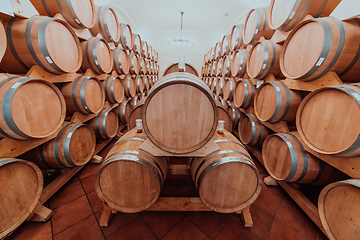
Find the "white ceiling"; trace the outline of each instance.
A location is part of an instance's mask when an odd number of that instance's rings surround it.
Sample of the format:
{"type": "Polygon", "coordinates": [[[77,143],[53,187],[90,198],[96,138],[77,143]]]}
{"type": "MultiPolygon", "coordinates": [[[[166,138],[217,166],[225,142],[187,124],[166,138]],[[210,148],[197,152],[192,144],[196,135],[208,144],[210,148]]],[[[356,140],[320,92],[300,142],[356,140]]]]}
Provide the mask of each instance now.
{"type": "MultiPolygon", "coordinates": [[[[177,62],[179,57],[184,54],[187,62],[191,64],[199,71],[203,63],[203,57],[206,52],[218,42],[220,42],[225,34],[229,34],[233,25],[243,23],[249,10],[253,8],[269,6],[272,0],[150,0],[94,0],[96,5],[104,5],[111,6],[118,14],[119,22],[123,22],[127,23],[131,26],[134,33],[140,34],[141,38],[158,51],[159,55],[160,74],[162,74],[163,70],[172,63],[177,62]],[[184,11],[183,33],[185,37],[194,42],[194,46],[190,47],[175,47],[167,44],[172,39],[179,38],[180,26],[180,11],[184,11]]],[[[343,0],[332,15],[341,19],[360,14],[360,0],[343,0]]]]}

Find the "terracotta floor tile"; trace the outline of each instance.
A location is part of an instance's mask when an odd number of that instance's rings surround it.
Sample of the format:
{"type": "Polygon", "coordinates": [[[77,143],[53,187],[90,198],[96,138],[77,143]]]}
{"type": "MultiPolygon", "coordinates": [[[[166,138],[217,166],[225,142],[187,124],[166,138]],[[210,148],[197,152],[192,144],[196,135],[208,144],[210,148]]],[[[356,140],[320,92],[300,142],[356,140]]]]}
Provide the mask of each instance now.
{"type": "Polygon", "coordinates": [[[93,192],[87,194],[88,199],[91,206],[93,210],[93,212],[97,212],[103,208],[103,203],[99,198],[96,192],[97,191],[93,191],[93,192]]]}
{"type": "Polygon", "coordinates": [[[65,204],[81,197],[85,195],[85,193],[82,186],[79,181],[78,181],[71,183],[64,186],[54,195],[53,195],[49,201],[50,207],[51,209],[55,209],[65,204]]]}
{"type": "Polygon", "coordinates": [[[74,182],[79,181],[78,175],[76,175],[70,179],[68,183],[73,183],[74,182]]]}
{"type": "Polygon", "coordinates": [[[31,222],[26,222],[21,225],[8,239],[9,240],[51,240],[52,238],[52,232],[51,223],[49,220],[47,223],[31,222]]]}
{"type": "MultiPolygon", "coordinates": [[[[105,227],[101,227],[101,229],[106,237],[109,236],[114,233],[121,228],[125,226],[137,217],[140,215],[137,213],[121,213],[119,212],[115,214],[110,222],[109,226],[105,227]]],[[[103,211],[101,210],[97,212],[96,213],[95,215],[97,219],[99,221],[101,217],[103,211]]]]}
{"type": "Polygon", "coordinates": [[[54,210],[54,212],[52,218],[51,218],[53,230],[53,234],[56,234],[64,230],[85,218],[93,214],[92,210],[86,196],[83,196],[79,198],[60,207],[54,210]]]}
{"type": "Polygon", "coordinates": [[[265,236],[261,237],[252,231],[251,232],[251,228],[246,228],[240,223],[233,218],[231,218],[229,222],[228,222],[220,233],[216,238],[218,240],[265,240],[265,236]]]}
{"type": "Polygon", "coordinates": [[[90,216],[84,219],[62,232],[61,232],[54,236],[54,240],[102,240],[106,239],[104,238],[99,226],[94,215],[90,215],[90,216]]]}
{"type": "Polygon", "coordinates": [[[162,238],[167,233],[182,219],[184,218],[184,215],[180,212],[141,212],[140,215],[143,220],[147,224],[158,239],[162,238]]]}
{"type": "Polygon", "coordinates": [[[94,175],[91,175],[85,178],[80,179],[80,181],[85,191],[85,193],[89,193],[95,191],[95,182],[96,174],[92,174],[94,175]]]}
{"type": "Polygon", "coordinates": [[[212,212],[192,212],[187,215],[188,218],[208,236],[212,238],[216,237],[220,232],[222,229],[230,219],[233,214],[227,214],[212,212]]]}
{"type": "Polygon", "coordinates": [[[281,203],[282,197],[274,191],[276,187],[277,188],[282,188],[279,186],[271,186],[269,187],[264,184],[262,184],[262,188],[260,193],[258,197],[254,202],[252,205],[256,205],[261,207],[266,210],[270,213],[275,216],[281,203]]]}
{"type": "Polygon", "coordinates": [[[173,229],[162,238],[164,240],[188,240],[192,239],[201,240],[209,239],[204,233],[187,218],[185,218],[179,222],[173,229]]]}
{"type": "Polygon", "coordinates": [[[88,177],[97,173],[101,165],[102,164],[88,164],[77,174],[80,180],[84,178],[88,177]]]}
{"type": "Polygon", "coordinates": [[[137,217],[137,218],[130,222],[129,224],[115,232],[115,233],[105,238],[108,240],[120,240],[118,239],[125,240],[155,240],[157,239],[150,229],[148,227],[140,217],[137,217]]]}

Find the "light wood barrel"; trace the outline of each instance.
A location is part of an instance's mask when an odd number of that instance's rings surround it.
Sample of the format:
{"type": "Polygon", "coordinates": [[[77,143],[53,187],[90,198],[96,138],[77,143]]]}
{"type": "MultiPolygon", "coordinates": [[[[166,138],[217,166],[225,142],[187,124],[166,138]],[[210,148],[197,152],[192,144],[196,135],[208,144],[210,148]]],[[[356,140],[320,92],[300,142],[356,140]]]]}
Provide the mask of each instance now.
{"type": "Polygon", "coordinates": [[[142,41],[141,45],[142,51],[142,57],[145,59],[147,59],[148,55],[148,45],[146,41],[142,41]]]}
{"type": "Polygon", "coordinates": [[[226,100],[233,101],[234,96],[237,83],[235,79],[236,78],[225,78],[225,83],[223,91],[223,98],[226,100]]]}
{"type": "Polygon", "coordinates": [[[253,83],[250,79],[239,79],[239,80],[236,86],[233,103],[235,107],[242,108],[247,108],[254,104],[253,103],[254,97],[257,91],[256,90],[253,83]]]}
{"type": "Polygon", "coordinates": [[[86,41],[81,42],[81,46],[83,51],[83,61],[81,66],[81,70],[85,73],[87,69],[91,69],[94,73],[99,74],[106,74],[111,72],[113,68],[113,64],[111,52],[110,47],[104,39],[95,37],[91,37],[86,41]]]}
{"type": "Polygon", "coordinates": [[[222,120],[225,121],[224,129],[230,132],[231,132],[233,128],[232,127],[232,120],[227,110],[220,101],[216,99],[215,101],[217,108],[218,116],[218,120],[222,120]]]}
{"type": "Polygon", "coordinates": [[[152,46],[148,45],[148,60],[151,61],[153,52],[152,50],[152,46]]]}
{"type": "Polygon", "coordinates": [[[118,75],[127,75],[129,72],[129,57],[125,49],[121,48],[122,47],[118,47],[114,49],[112,59],[113,57],[113,70],[115,70],[118,75]]]}
{"type": "Polygon", "coordinates": [[[37,164],[41,168],[47,169],[56,168],[67,168],[85,165],[92,157],[94,153],[96,145],[96,139],[94,131],[89,127],[87,125],[68,122],[64,122],[61,129],[56,138],[30,151],[24,155],[24,158],[37,164]]]}
{"type": "Polygon", "coordinates": [[[168,168],[166,157],[156,157],[147,152],[140,149],[140,145],[147,139],[145,132],[139,133],[134,129],[124,135],[113,147],[108,154],[104,162],[101,166],[95,180],[95,189],[100,199],[105,202],[110,207],[115,210],[127,213],[139,212],[144,210],[151,206],[155,203],[159,196],[167,174],[168,168]]]}
{"type": "Polygon", "coordinates": [[[0,63],[4,55],[6,50],[7,44],[6,32],[3,24],[1,20],[0,23],[0,63]]]}
{"type": "Polygon", "coordinates": [[[120,31],[120,35],[119,42],[123,49],[128,50],[132,50],[133,45],[132,38],[132,31],[130,25],[124,23],[120,23],[119,27],[120,31]]]}
{"type": "Polygon", "coordinates": [[[116,114],[115,109],[106,109],[104,108],[98,115],[97,117],[91,120],[88,124],[94,130],[97,137],[98,138],[108,139],[109,138],[113,138],[117,133],[118,128],[119,124],[118,116],[116,114]]]}
{"type": "Polygon", "coordinates": [[[9,22],[5,22],[4,26],[6,30],[7,42],[7,48],[4,56],[0,64],[0,69],[5,72],[9,72],[15,74],[24,74],[34,65],[38,65],[49,73],[58,74],[62,74],[71,72],[75,72],[80,68],[82,60],[82,52],[79,40],[74,31],[65,21],[53,18],[41,16],[35,16],[30,19],[12,18],[9,22]]]}
{"type": "Polygon", "coordinates": [[[61,126],[65,118],[66,110],[65,101],[60,91],[52,84],[44,80],[19,76],[15,76],[8,78],[4,77],[0,77],[0,96],[2,108],[0,110],[0,138],[4,137],[22,140],[28,140],[36,138],[42,138],[47,137],[55,133],[61,126]]]}
{"type": "Polygon", "coordinates": [[[41,15],[47,15],[53,18],[56,14],[60,13],[73,28],[79,29],[90,28],[94,26],[96,18],[95,6],[93,0],[79,0],[75,1],[59,0],[55,1],[51,0],[30,0],[33,5],[40,14],[41,15]]]}
{"type": "Polygon", "coordinates": [[[270,5],[269,14],[269,26],[273,29],[280,30],[286,32],[290,31],[304,19],[306,15],[310,15],[315,18],[322,17],[328,17],[342,0],[302,0],[298,1],[278,0],[272,0],[270,5]]]}
{"type": "Polygon", "coordinates": [[[264,41],[260,41],[254,44],[254,45],[250,52],[249,57],[247,64],[247,73],[249,78],[258,79],[264,79],[272,73],[275,77],[284,77],[281,73],[280,66],[280,56],[282,52],[282,45],[277,44],[270,40],[266,40],[264,41]]]}
{"type": "Polygon", "coordinates": [[[143,92],[144,92],[145,86],[144,80],[144,76],[140,75],[139,75],[135,77],[135,83],[136,89],[136,93],[139,94],[143,92]]]}
{"type": "Polygon", "coordinates": [[[145,97],[141,99],[132,110],[129,115],[128,122],[127,121],[127,126],[128,130],[130,130],[136,127],[136,119],[142,119],[143,107],[144,103],[146,99],[146,97],[145,97]]]}
{"type": "Polygon", "coordinates": [[[133,108],[137,105],[140,100],[140,95],[137,95],[132,98],[130,103],[132,107],[133,108]]]}
{"type": "Polygon", "coordinates": [[[138,75],[140,71],[140,61],[138,56],[133,52],[131,52],[129,56],[129,73],[133,75],[138,75]]]}
{"type": "Polygon", "coordinates": [[[343,239],[350,240],[358,240],[360,233],[360,211],[359,207],[360,201],[360,179],[350,179],[345,181],[336,182],[326,186],[319,195],[318,204],[319,213],[321,221],[326,233],[330,240],[339,240],[343,239]]]}
{"type": "Polygon", "coordinates": [[[215,56],[215,49],[213,46],[210,50],[210,57],[209,61],[212,62],[215,58],[214,54],[215,56]]]}
{"type": "Polygon", "coordinates": [[[123,83],[120,77],[118,76],[111,76],[113,75],[109,76],[103,81],[102,80],[102,84],[105,90],[105,97],[107,101],[114,104],[117,103],[121,102],[124,98],[124,88],[123,83]]]}
{"type": "Polygon", "coordinates": [[[3,239],[8,236],[28,218],[35,208],[39,201],[43,188],[43,177],[41,171],[34,163],[14,158],[0,158],[0,180],[1,184],[0,199],[0,204],[2,208],[0,212],[0,217],[1,221],[0,226],[0,238],[3,239]]]}
{"type": "Polygon", "coordinates": [[[215,133],[212,139],[221,149],[210,154],[205,158],[196,157],[191,160],[190,167],[190,171],[202,201],[205,205],[214,211],[224,213],[233,213],[243,209],[255,201],[260,193],[262,183],[260,174],[257,169],[250,156],[243,145],[230,133],[225,130],[223,134],[215,133]]]}
{"type": "Polygon", "coordinates": [[[263,84],[259,89],[254,101],[254,108],[256,116],[262,121],[271,122],[275,123],[276,122],[285,121],[289,123],[295,120],[296,113],[298,108],[301,101],[301,97],[300,92],[294,91],[289,89],[284,83],[280,81],[274,82],[268,82],[263,84]]]}
{"type": "Polygon", "coordinates": [[[243,114],[241,113],[240,109],[235,107],[229,102],[227,102],[228,107],[227,110],[231,118],[232,122],[233,129],[236,129],[238,127],[239,123],[240,120],[243,114]]]}
{"type": "Polygon", "coordinates": [[[262,124],[255,114],[246,114],[239,120],[238,132],[241,142],[244,144],[252,146],[257,145],[261,145],[265,139],[269,134],[269,129],[262,125],[262,124]]]}
{"type": "Polygon", "coordinates": [[[270,39],[275,31],[269,27],[268,22],[268,15],[269,7],[264,7],[266,8],[259,8],[251,9],[248,14],[245,21],[244,26],[244,40],[245,44],[253,44],[258,41],[260,37],[264,37],[266,39],[270,39]]]}
{"type": "Polygon", "coordinates": [[[225,77],[231,77],[231,67],[233,59],[232,60],[232,55],[227,55],[223,58],[222,65],[222,70],[221,75],[225,77]]]}
{"type": "Polygon", "coordinates": [[[221,42],[217,42],[215,45],[214,50],[214,60],[220,58],[221,56],[222,44],[221,42]]]}
{"type": "Polygon", "coordinates": [[[244,29],[244,24],[234,25],[231,31],[230,40],[230,49],[233,51],[235,51],[244,47],[244,39],[243,35],[244,29]]]}
{"type": "Polygon", "coordinates": [[[217,78],[215,77],[210,78],[212,79],[210,88],[211,92],[216,93],[217,78]]]}
{"type": "Polygon", "coordinates": [[[221,58],[219,58],[219,59],[215,61],[215,74],[213,75],[220,77],[222,76],[222,66],[223,62],[221,58]]]}
{"type": "Polygon", "coordinates": [[[299,107],[297,114],[296,125],[300,135],[305,144],[318,153],[335,155],[341,157],[356,157],[360,156],[360,149],[359,138],[360,128],[357,120],[360,115],[360,84],[353,84],[349,85],[344,85],[325,88],[317,90],[309,94],[302,102],[299,107]]]}
{"type": "Polygon", "coordinates": [[[127,123],[129,116],[132,110],[132,108],[131,103],[127,101],[122,101],[116,109],[118,110],[116,110],[119,120],[120,123],[125,124],[127,123]]]}
{"type": "Polygon", "coordinates": [[[242,49],[234,52],[232,61],[231,70],[231,76],[234,77],[243,77],[246,72],[248,57],[248,52],[246,49],[242,49]]]}
{"type": "Polygon", "coordinates": [[[360,19],[356,18],[346,21],[341,21],[333,17],[327,18],[312,19],[304,21],[294,28],[283,45],[283,54],[281,55],[280,62],[281,71],[286,77],[303,81],[311,81],[320,78],[330,71],[334,72],[340,77],[342,81],[349,82],[358,82],[358,77],[360,73],[360,19]]]}
{"type": "Polygon", "coordinates": [[[135,54],[140,55],[142,50],[141,45],[141,38],[139,34],[134,34],[133,32],[132,37],[132,41],[133,45],[132,49],[135,54]]]}
{"type": "Polygon", "coordinates": [[[140,63],[139,69],[139,73],[142,74],[146,74],[147,72],[147,64],[145,58],[144,58],[140,56],[139,59],[139,65],[140,63]]]}
{"type": "Polygon", "coordinates": [[[134,78],[131,76],[125,76],[124,81],[123,79],[124,93],[125,97],[128,98],[134,97],[136,94],[136,84],[134,78]]]}
{"type": "Polygon", "coordinates": [[[150,84],[149,80],[150,82],[150,77],[146,75],[143,75],[144,85],[144,92],[148,92],[146,91],[150,90],[150,84]]]}
{"type": "Polygon", "coordinates": [[[111,8],[103,6],[99,7],[100,6],[96,6],[96,21],[95,26],[88,30],[90,30],[91,34],[95,37],[100,33],[103,38],[109,43],[114,42],[118,42],[120,37],[120,29],[118,19],[115,11],[111,8]]]}
{"type": "Polygon", "coordinates": [[[202,147],[210,140],[216,129],[218,118],[216,105],[211,93],[206,85],[197,77],[192,74],[186,73],[174,73],[167,75],[152,88],[144,104],[144,112],[142,117],[144,129],[149,139],[158,147],[166,151],[173,153],[187,153],[192,152],[202,147]]]}
{"type": "Polygon", "coordinates": [[[294,182],[304,184],[309,184],[320,185],[328,183],[333,177],[337,178],[338,175],[334,168],[305,151],[305,150],[299,139],[299,136],[297,132],[292,132],[288,133],[269,135],[264,141],[262,149],[262,155],[265,167],[269,173],[274,179],[289,182],[294,182]]]}
{"type": "Polygon", "coordinates": [[[230,35],[225,35],[222,40],[221,46],[222,46],[221,52],[221,56],[223,56],[228,55],[231,49],[230,48],[231,45],[230,40],[230,35]]]}
{"type": "Polygon", "coordinates": [[[225,78],[219,77],[217,78],[216,89],[216,95],[219,96],[223,97],[223,92],[225,84],[225,78]]]}

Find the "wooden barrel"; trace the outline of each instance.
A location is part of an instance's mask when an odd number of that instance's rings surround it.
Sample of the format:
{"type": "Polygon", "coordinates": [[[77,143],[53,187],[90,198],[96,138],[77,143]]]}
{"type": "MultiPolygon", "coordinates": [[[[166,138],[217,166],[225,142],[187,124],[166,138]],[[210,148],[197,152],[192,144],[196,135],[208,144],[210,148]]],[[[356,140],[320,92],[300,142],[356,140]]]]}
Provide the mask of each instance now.
{"type": "Polygon", "coordinates": [[[157,51],[155,51],[155,55],[154,60],[155,63],[158,63],[158,55],[159,55],[157,51]]]}
{"type": "Polygon", "coordinates": [[[144,88],[144,92],[148,92],[146,91],[150,90],[149,76],[145,75],[143,75],[144,88]]]}
{"type": "Polygon", "coordinates": [[[254,104],[253,103],[254,97],[257,91],[256,90],[253,83],[250,79],[239,79],[239,80],[236,86],[233,103],[235,107],[242,108],[247,108],[254,104]]]}
{"type": "Polygon", "coordinates": [[[215,49],[213,46],[210,50],[210,59],[209,59],[211,63],[215,58],[215,55],[214,57],[215,53],[215,49]]]}
{"type": "Polygon", "coordinates": [[[241,113],[240,109],[235,107],[229,102],[227,102],[228,106],[227,110],[231,118],[232,122],[233,129],[236,129],[238,127],[239,123],[240,120],[243,114],[241,113]]]}
{"type": "Polygon", "coordinates": [[[124,81],[123,79],[124,93],[125,97],[128,98],[134,97],[136,94],[136,84],[134,78],[131,76],[125,76],[124,81]]]}
{"type": "Polygon", "coordinates": [[[9,22],[5,22],[4,26],[6,30],[7,42],[7,48],[4,56],[0,64],[0,69],[5,72],[9,72],[15,74],[24,74],[34,65],[38,65],[49,73],[58,74],[62,74],[71,72],[75,72],[80,68],[82,60],[82,52],[79,40],[74,31],[65,21],[53,18],[41,16],[35,16],[30,19],[15,18],[11,18],[9,22]]]}
{"type": "Polygon", "coordinates": [[[265,83],[260,87],[256,96],[254,100],[254,108],[256,116],[262,121],[270,122],[274,123],[276,122],[285,121],[289,123],[295,120],[296,113],[298,108],[301,101],[301,97],[300,92],[291,90],[281,81],[274,82],[269,82],[265,83]]]}
{"type": "Polygon", "coordinates": [[[91,34],[95,37],[100,33],[103,38],[108,42],[118,42],[120,37],[120,29],[118,19],[115,11],[111,8],[103,6],[96,6],[96,21],[95,26],[89,29],[91,34]]]}
{"type": "Polygon", "coordinates": [[[140,66],[139,67],[139,73],[142,74],[146,74],[147,72],[147,64],[145,58],[144,58],[140,56],[139,59],[140,66]]]}
{"type": "Polygon", "coordinates": [[[235,92],[236,85],[237,83],[235,79],[236,78],[225,78],[225,84],[223,90],[223,98],[226,100],[233,101],[234,96],[235,92]]]}
{"type": "Polygon", "coordinates": [[[360,190],[360,179],[350,179],[345,181],[336,182],[326,186],[319,195],[318,204],[319,213],[321,221],[326,233],[330,240],[339,240],[343,239],[350,240],[358,240],[360,233],[360,212],[359,208],[360,190]]]}
{"type": "Polygon", "coordinates": [[[220,58],[214,62],[216,63],[215,66],[215,73],[214,75],[219,77],[222,76],[222,64],[223,62],[221,58],[220,58]]]}
{"type": "Polygon", "coordinates": [[[148,45],[146,41],[142,41],[141,44],[142,53],[142,57],[145,59],[147,59],[148,55],[148,45]]]}
{"type": "Polygon", "coordinates": [[[132,107],[130,102],[126,101],[122,101],[116,109],[118,110],[116,110],[119,120],[120,123],[125,124],[127,123],[131,110],[132,112],[132,107]]]}
{"type": "Polygon", "coordinates": [[[133,75],[138,75],[140,71],[140,64],[139,57],[133,52],[131,52],[129,56],[129,73],[133,75]]]}
{"type": "Polygon", "coordinates": [[[293,29],[297,25],[304,19],[306,15],[310,15],[315,18],[322,17],[328,17],[342,0],[304,0],[298,1],[276,0],[272,0],[270,5],[268,22],[271,28],[287,32],[293,29]]]}
{"type": "Polygon", "coordinates": [[[113,70],[119,75],[127,75],[129,72],[129,57],[125,49],[121,48],[122,47],[118,47],[114,49],[112,58],[113,60],[113,70]]]}
{"type": "Polygon", "coordinates": [[[223,97],[223,92],[225,84],[225,78],[219,77],[217,78],[216,89],[216,95],[219,96],[223,97]]]}
{"type": "Polygon", "coordinates": [[[1,184],[0,199],[0,204],[2,208],[0,212],[0,217],[1,221],[0,226],[0,238],[3,239],[7,237],[25,221],[33,211],[38,203],[43,189],[43,177],[41,171],[34,163],[14,158],[0,158],[0,180],[1,184]]]}
{"type": "Polygon", "coordinates": [[[110,47],[104,39],[96,37],[92,37],[85,41],[81,42],[81,46],[83,51],[83,61],[81,66],[81,70],[85,73],[87,69],[91,69],[94,73],[99,74],[106,74],[111,72],[113,68],[113,64],[111,52],[110,47]]]}
{"type": "Polygon", "coordinates": [[[37,164],[41,168],[49,169],[54,168],[65,168],[81,166],[86,164],[93,156],[96,145],[96,138],[93,130],[85,124],[80,124],[68,122],[64,122],[62,127],[56,138],[30,151],[23,155],[25,159],[29,160],[37,164]]]}
{"type": "Polygon", "coordinates": [[[6,32],[3,24],[1,20],[0,23],[0,63],[4,55],[6,50],[7,44],[6,32]]]}
{"type": "Polygon", "coordinates": [[[221,56],[222,44],[221,42],[217,42],[215,45],[214,50],[214,60],[220,58],[221,56]]]}
{"type": "Polygon", "coordinates": [[[232,60],[233,62],[232,57],[232,55],[227,55],[223,58],[222,65],[222,71],[221,75],[225,77],[231,77],[231,70],[232,60]]]}
{"type": "Polygon", "coordinates": [[[93,0],[86,0],[74,1],[60,0],[56,1],[48,0],[30,0],[33,5],[40,14],[41,15],[47,15],[53,18],[56,14],[60,13],[73,28],[79,29],[90,28],[94,26],[96,18],[95,7],[93,0]]]}
{"type": "Polygon", "coordinates": [[[61,126],[65,118],[66,110],[65,101],[60,91],[52,84],[47,81],[38,79],[19,76],[15,76],[8,78],[0,75],[0,97],[2,106],[0,110],[0,137],[6,137],[14,139],[25,140],[48,137],[56,132],[61,126]]]}
{"type": "Polygon", "coordinates": [[[268,15],[269,7],[265,7],[263,8],[259,8],[251,9],[248,14],[245,21],[244,26],[244,40],[245,44],[253,44],[258,41],[260,37],[264,37],[266,39],[270,39],[275,31],[269,27],[268,22],[268,15]]]}
{"type": "Polygon", "coordinates": [[[298,110],[296,120],[296,125],[302,140],[308,146],[319,153],[335,155],[341,157],[356,157],[360,156],[359,136],[360,128],[356,118],[360,115],[360,84],[345,85],[323,88],[310,93],[301,103],[298,110]]]}
{"type": "Polygon", "coordinates": [[[222,40],[221,46],[222,46],[221,52],[221,56],[224,56],[229,54],[230,50],[230,44],[231,46],[230,39],[230,35],[225,35],[222,40]]]}
{"type": "Polygon", "coordinates": [[[280,56],[282,52],[282,45],[277,44],[270,40],[266,40],[264,41],[260,41],[254,44],[254,45],[250,52],[247,64],[247,73],[249,78],[258,79],[264,79],[272,73],[275,77],[284,77],[281,73],[280,66],[280,56]]]}
{"type": "Polygon", "coordinates": [[[144,92],[145,86],[144,80],[144,76],[140,75],[139,75],[135,77],[135,81],[136,93],[139,94],[143,92],[144,92]]]}
{"type": "Polygon", "coordinates": [[[120,33],[119,42],[122,48],[126,50],[131,50],[133,46],[132,37],[132,31],[130,25],[124,23],[120,23],[119,27],[120,31],[120,33]]]}
{"type": "Polygon", "coordinates": [[[132,110],[129,115],[127,125],[128,130],[130,130],[136,127],[136,119],[142,119],[143,107],[144,103],[146,99],[146,97],[145,97],[141,99],[132,110]]]}
{"type": "Polygon", "coordinates": [[[140,100],[140,96],[138,95],[137,95],[133,97],[130,102],[132,108],[133,108],[137,105],[140,100]]]}
{"type": "Polygon", "coordinates": [[[148,45],[148,60],[151,61],[153,52],[152,50],[152,46],[148,45]]]}
{"type": "Polygon", "coordinates": [[[101,166],[95,180],[95,189],[100,199],[113,209],[127,213],[140,212],[150,207],[155,203],[159,196],[167,174],[168,168],[166,157],[156,157],[147,152],[140,149],[140,145],[147,139],[145,132],[137,133],[135,128],[124,135],[112,148],[108,154],[104,162],[101,166]]]}
{"type": "Polygon", "coordinates": [[[218,145],[220,149],[210,154],[205,158],[197,157],[193,158],[190,164],[190,170],[192,177],[199,192],[200,197],[203,203],[213,211],[224,213],[231,213],[240,211],[254,202],[260,193],[262,183],[260,174],[244,146],[228,131],[224,130],[224,134],[215,133],[212,139],[218,145]]]}
{"type": "Polygon", "coordinates": [[[286,40],[283,46],[283,54],[281,55],[280,62],[281,71],[286,77],[303,81],[311,81],[320,78],[330,71],[334,72],[340,77],[342,81],[349,82],[358,82],[358,77],[360,73],[360,19],[356,18],[346,21],[341,21],[333,17],[327,18],[312,19],[302,22],[296,27],[292,31],[286,40]]]}
{"type": "Polygon", "coordinates": [[[97,115],[97,117],[91,120],[88,124],[94,130],[97,137],[98,138],[108,139],[109,138],[113,138],[117,133],[118,128],[119,124],[118,116],[116,114],[115,109],[109,109],[103,108],[101,112],[97,115]]]}
{"type": "Polygon", "coordinates": [[[234,25],[231,31],[230,38],[230,47],[231,51],[235,51],[244,47],[244,35],[243,37],[244,25],[242,25],[244,24],[234,25]]]}
{"type": "Polygon", "coordinates": [[[144,112],[142,117],[144,129],[149,139],[158,147],[166,151],[173,153],[187,153],[192,152],[202,147],[210,140],[216,129],[218,118],[216,105],[211,93],[208,88],[199,78],[192,74],[186,73],[174,73],[167,75],[152,88],[144,104],[144,112]]]}
{"type": "Polygon", "coordinates": [[[234,52],[232,61],[231,70],[231,76],[234,77],[238,77],[242,78],[246,72],[247,63],[248,59],[248,52],[246,49],[242,49],[234,52]]]}
{"type": "Polygon", "coordinates": [[[218,120],[222,120],[225,121],[224,129],[230,132],[231,132],[233,128],[232,127],[232,120],[227,110],[220,101],[216,99],[215,101],[217,108],[218,116],[218,120]]]}
{"type": "Polygon", "coordinates": [[[132,41],[133,45],[132,49],[135,54],[140,55],[142,50],[141,45],[141,39],[140,35],[136,34],[133,33],[132,36],[132,41]]]}
{"type": "Polygon", "coordinates": [[[299,139],[299,136],[297,132],[291,132],[289,133],[277,134],[269,135],[264,141],[262,149],[262,155],[265,167],[269,173],[274,179],[289,182],[294,182],[304,184],[308,184],[321,185],[330,181],[336,174],[336,172],[334,168],[305,151],[305,150],[299,139]]]}
{"type": "Polygon", "coordinates": [[[106,77],[106,78],[103,82],[102,80],[102,84],[105,90],[105,97],[107,101],[113,104],[121,102],[124,98],[124,88],[123,83],[120,77],[111,75],[111,76],[106,77]]]}
{"type": "Polygon", "coordinates": [[[262,125],[262,124],[255,114],[246,114],[239,120],[238,132],[241,142],[244,144],[252,146],[257,145],[261,145],[265,139],[269,134],[269,129],[262,125]]]}
{"type": "Polygon", "coordinates": [[[211,92],[216,93],[217,78],[215,77],[210,78],[212,79],[211,83],[211,87],[210,88],[211,92]]]}

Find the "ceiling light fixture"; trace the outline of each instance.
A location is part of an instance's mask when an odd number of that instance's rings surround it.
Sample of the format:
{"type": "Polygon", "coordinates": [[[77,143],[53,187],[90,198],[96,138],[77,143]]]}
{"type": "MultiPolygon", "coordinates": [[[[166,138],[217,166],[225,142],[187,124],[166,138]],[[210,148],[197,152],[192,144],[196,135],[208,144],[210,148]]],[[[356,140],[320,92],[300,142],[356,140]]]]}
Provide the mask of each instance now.
{"type": "Polygon", "coordinates": [[[183,38],[183,18],[184,12],[181,12],[181,28],[180,32],[176,34],[173,40],[172,40],[167,43],[171,46],[180,47],[189,47],[194,46],[194,43],[189,40],[185,38],[183,38]],[[177,38],[177,35],[180,33],[180,38],[177,38]]]}

